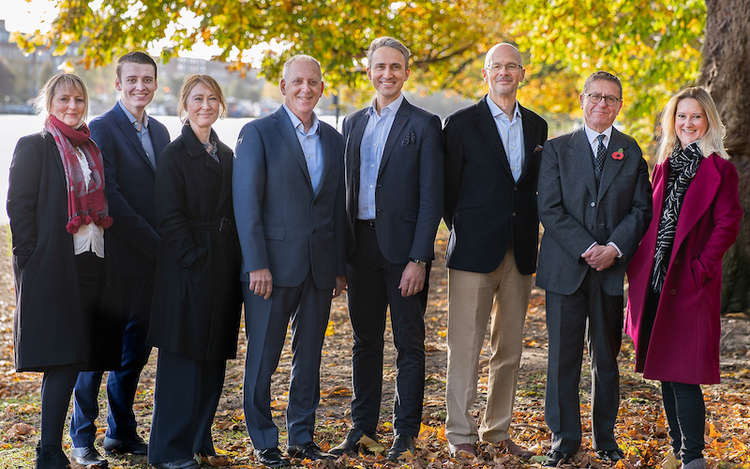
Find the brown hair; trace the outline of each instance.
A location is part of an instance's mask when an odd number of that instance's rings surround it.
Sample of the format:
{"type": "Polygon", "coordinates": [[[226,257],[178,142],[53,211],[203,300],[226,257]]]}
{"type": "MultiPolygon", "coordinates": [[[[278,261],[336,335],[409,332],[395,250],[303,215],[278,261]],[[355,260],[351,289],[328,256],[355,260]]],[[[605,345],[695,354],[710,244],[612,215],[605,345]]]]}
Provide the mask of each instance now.
{"type": "Polygon", "coordinates": [[[122,65],[126,63],[135,63],[139,64],[152,65],[154,69],[154,79],[158,78],[157,77],[157,67],[156,63],[152,57],[144,52],[140,51],[133,51],[122,56],[118,58],[117,62],[116,71],[117,80],[121,80],[121,73],[122,65]]]}

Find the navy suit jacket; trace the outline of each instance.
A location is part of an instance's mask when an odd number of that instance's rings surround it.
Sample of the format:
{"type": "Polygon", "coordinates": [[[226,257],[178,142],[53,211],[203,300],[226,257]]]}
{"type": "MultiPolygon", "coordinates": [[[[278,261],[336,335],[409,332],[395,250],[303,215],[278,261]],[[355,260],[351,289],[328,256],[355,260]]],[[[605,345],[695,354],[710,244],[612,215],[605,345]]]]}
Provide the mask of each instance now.
{"type": "MultiPolygon", "coordinates": [[[[391,263],[404,264],[413,259],[428,261],[434,259],[434,240],[443,211],[444,167],[444,153],[440,117],[414,106],[404,99],[398,110],[387,138],[379,168],[375,193],[376,217],[376,234],[379,247],[384,257],[391,263]]],[[[360,171],[360,148],[364,131],[368,121],[367,107],[347,116],[343,124],[343,132],[346,143],[345,153],[347,210],[349,228],[348,245],[349,256],[353,254],[356,244],[354,225],[358,210],[360,171]]]]}
{"type": "Polygon", "coordinates": [[[494,271],[501,263],[507,250],[512,247],[516,265],[521,274],[528,275],[536,271],[539,225],[536,199],[537,183],[542,147],[547,137],[547,122],[535,113],[519,105],[523,134],[525,152],[522,171],[518,181],[514,180],[505,150],[485,97],[478,102],[449,116],[444,129],[446,153],[445,222],[451,232],[446,255],[447,267],[461,270],[486,273],[494,271]]]}
{"type": "Polygon", "coordinates": [[[323,153],[324,168],[318,192],[314,193],[303,152],[287,112],[281,106],[275,113],[244,125],[238,138],[233,169],[233,195],[235,218],[242,251],[242,281],[248,281],[250,271],[266,268],[270,269],[274,286],[291,287],[300,285],[310,271],[316,287],[320,289],[334,289],[336,275],[345,275],[345,223],[343,163],[343,138],[333,127],[321,121],[319,130],[323,153]]]}
{"type": "Polygon", "coordinates": [[[595,177],[593,153],[584,129],[582,128],[571,133],[549,140],[544,146],[538,184],[539,217],[545,230],[541,242],[537,275],[537,286],[564,295],[573,294],[581,285],[590,267],[580,256],[594,243],[605,245],[613,241],[624,255],[612,266],[602,272],[602,288],[607,295],[623,295],[623,282],[626,268],[648,226],[652,213],[651,185],[649,181],[647,165],[635,140],[613,128],[607,149],[603,171],[598,185],[595,177]]]}
{"type": "MultiPolygon", "coordinates": [[[[101,149],[104,165],[106,195],[110,214],[114,221],[111,229],[110,244],[106,246],[107,255],[111,255],[116,263],[119,272],[128,276],[142,275],[145,269],[153,268],[160,238],[156,230],[154,194],[155,168],[151,165],[134,127],[118,104],[108,111],[90,122],[91,137],[101,149]]],[[[148,129],[157,160],[163,149],[170,141],[169,134],[165,126],[152,117],[148,117],[148,129]]]]}

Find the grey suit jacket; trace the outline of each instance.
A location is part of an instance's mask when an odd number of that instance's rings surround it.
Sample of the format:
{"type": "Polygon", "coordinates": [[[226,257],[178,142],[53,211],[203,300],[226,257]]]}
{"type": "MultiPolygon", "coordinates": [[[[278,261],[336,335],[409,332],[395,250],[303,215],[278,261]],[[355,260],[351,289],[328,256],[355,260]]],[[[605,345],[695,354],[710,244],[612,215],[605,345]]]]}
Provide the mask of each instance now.
{"type": "Polygon", "coordinates": [[[606,244],[613,241],[624,254],[613,266],[603,272],[603,290],[610,295],[622,295],[624,275],[627,265],[648,225],[652,212],[651,190],[646,163],[635,140],[613,128],[607,150],[604,169],[599,183],[595,180],[592,151],[583,128],[547,141],[543,151],[538,184],[538,204],[540,221],[545,229],[541,244],[537,274],[537,286],[561,294],[572,294],[579,288],[589,268],[580,256],[593,243],[606,244]]]}
{"type": "Polygon", "coordinates": [[[269,267],[275,286],[290,287],[299,285],[310,271],[317,289],[335,288],[335,275],[345,275],[345,205],[343,159],[343,137],[331,126],[321,121],[319,129],[323,152],[324,167],[318,194],[314,193],[303,152],[286,111],[281,106],[275,113],[247,124],[242,128],[237,144],[233,169],[233,197],[235,218],[243,256],[241,275],[243,281],[248,281],[248,272],[269,267]]]}

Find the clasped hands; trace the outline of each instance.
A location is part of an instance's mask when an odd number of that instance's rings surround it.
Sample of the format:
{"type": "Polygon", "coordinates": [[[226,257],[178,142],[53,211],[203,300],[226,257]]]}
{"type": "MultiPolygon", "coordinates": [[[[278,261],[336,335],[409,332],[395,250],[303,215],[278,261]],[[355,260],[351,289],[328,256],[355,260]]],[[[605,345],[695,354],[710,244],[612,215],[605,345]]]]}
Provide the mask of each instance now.
{"type": "Polygon", "coordinates": [[[612,266],[619,254],[616,248],[611,245],[605,245],[595,244],[580,256],[582,257],[590,267],[598,271],[602,271],[612,266]]]}
{"type": "MultiPolygon", "coordinates": [[[[269,269],[265,268],[249,272],[249,289],[254,295],[261,296],[266,300],[270,298],[273,290],[273,282],[271,273],[269,269]]],[[[339,296],[346,287],[346,280],[345,276],[336,276],[336,285],[332,293],[333,298],[339,296]]]]}

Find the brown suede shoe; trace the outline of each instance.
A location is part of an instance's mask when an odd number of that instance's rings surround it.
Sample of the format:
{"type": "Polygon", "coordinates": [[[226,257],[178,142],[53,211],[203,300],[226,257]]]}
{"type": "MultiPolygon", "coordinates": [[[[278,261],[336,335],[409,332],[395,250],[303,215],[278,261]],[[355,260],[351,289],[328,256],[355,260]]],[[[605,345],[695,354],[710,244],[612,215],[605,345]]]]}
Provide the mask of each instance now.
{"type": "Polygon", "coordinates": [[[458,453],[464,453],[463,456],[469,456],[476,457],[477,453],[475,445],[470,443],[461,443],[455,445],[449,444],[449,449],[451,457],[456,457],[461,455],[458,453]]]}
{"type": "Polygon", "coordinates": [[[518,445],[509,438],[498,444],[500,449],[504,450],[513,455],[526,460],[532,457],[534,453],[518,445]]]}

